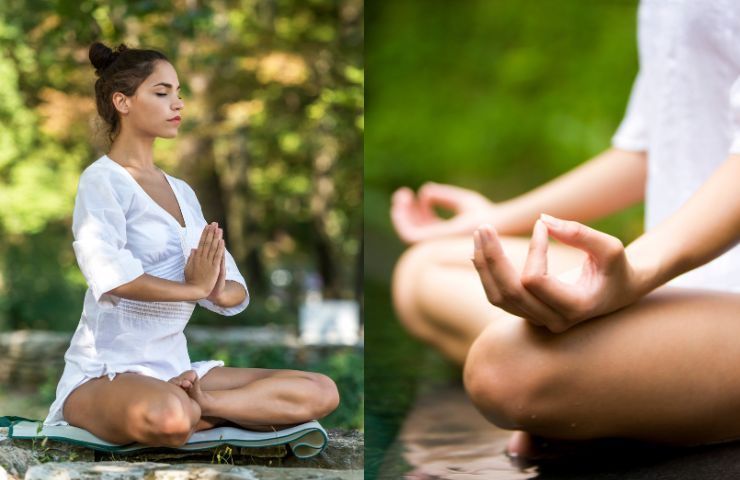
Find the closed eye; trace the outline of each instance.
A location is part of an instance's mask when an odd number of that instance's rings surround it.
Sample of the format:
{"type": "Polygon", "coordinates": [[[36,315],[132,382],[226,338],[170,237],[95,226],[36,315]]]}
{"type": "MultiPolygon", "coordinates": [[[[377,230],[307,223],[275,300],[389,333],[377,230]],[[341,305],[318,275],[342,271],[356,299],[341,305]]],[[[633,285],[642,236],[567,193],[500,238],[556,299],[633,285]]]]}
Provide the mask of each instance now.
{"type": "MultiPolygon", "coordinates": [[[[157,96],[167,96],[167,94],[165,93],[156,93],[157,96]]],[[[178,96],[178,99],[182,99],[182,97],[178,96]]]]}

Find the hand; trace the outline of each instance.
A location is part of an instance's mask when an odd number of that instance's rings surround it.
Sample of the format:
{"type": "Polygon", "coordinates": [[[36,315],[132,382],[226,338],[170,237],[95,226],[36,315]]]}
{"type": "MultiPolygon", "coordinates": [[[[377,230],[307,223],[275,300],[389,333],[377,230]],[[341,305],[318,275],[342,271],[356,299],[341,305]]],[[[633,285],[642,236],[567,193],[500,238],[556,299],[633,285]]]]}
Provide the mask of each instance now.
{"type": "Polygon", "coordinates": [[[226,272],[225,259],[225,244],[224,246],[224,251],[221,257],[220,265],[220,269],[218,277],[213,289],[208,296],[207,299],[208,300],[218,304],[218,299],[223,292],[225,288],[226,283],[225,276],[226,272]]]}
{"type": "Polygon", "coordinates": [[[474,263],[490,302],[511,313],[522,317],[536,325],[543,326],[554,332],[561,332],[585,320],[614,311],[633,302],[640,296],[636,274],[627,259],[623,245],[619,239],[576,222],[560,220],[544,215],[536,222],[530,244],[530,248],[522,274],[518,275],[504,253],[493,227],[483,226],[474,233],[475,247],[474,263]],[[567,283],[560,279],[547,274],[547,248],[549,234],[564,243],[586,251],[588,255],[574,283],[567,283]]]}
{"type": "Polygon", "coordinates": [[[397,233],[402,240],[407,243],[412,243],[444,236],[467,234],[471,233],[481,223],[490,222],[496,206],[482,195],[474,191],[450,185],[431,183],[427,183],[420,188],[416,197],[411,189],[405,187],[397,190],[392,196],[391,216],[392,222],[397,233]],[[442,218],[435,212],[434,207],[439,207],[453,211],[454,216],[449,219],[442,218]]]}
{"type": "Polygon", "coordinates": [[[202,233],[198,248],[192,249],[184,271],[186,283],[198,287],[202,292],[203,297],[206,297],[213,289],[219,277],[221,258],[225,248],[222,233],[215,222],[206,226],[202,233]]]}

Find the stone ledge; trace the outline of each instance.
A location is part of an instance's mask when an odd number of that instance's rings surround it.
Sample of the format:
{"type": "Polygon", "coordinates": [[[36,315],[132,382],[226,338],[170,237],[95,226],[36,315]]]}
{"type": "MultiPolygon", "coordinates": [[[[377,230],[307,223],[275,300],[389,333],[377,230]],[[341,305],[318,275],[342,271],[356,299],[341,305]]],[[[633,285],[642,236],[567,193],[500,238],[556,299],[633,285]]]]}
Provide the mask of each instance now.
{"type": "Polygon", "coordinates": [[[89,480],[103,478],[107,480],[251,480],[293,480],[304,479],[327,480],[359,480],[363,478],[363,470],[327,470],[308,468],[275,468],[256,466],[214,465],[201,463],[173,465],[163,463],[145,462],[132,463],[120,462],[75,462],[53,463],[33,466],[26,473],[24,480],[47,480],[53,478],[72,480],[89,480]]]}
{"type": "MultiPolygon", "coordinates": [[[[42,465],[79,464],[108,464],[117,462],[126,465],[157,462],[161,464],[173,466],[189,465],[194,462],[210,465],[218,462],[218,453],[222,457],[221,462],[244,466],[265,466],[269,469],[280,467],[292,470],[361,471],[364,466],[364,435],[358,431],[346,431],[335,429],[329,431],[329,446],[319,455],[309,459],[298,459],[288,452],[285,446],[265,448],[247,448],[226,446],[200,451],[188,452],[164,448],[150,449],[145,452],[125,454],[112,454],[94,451],[89,448],[52,440],[28,440],[6,439],[0,442],[0,466],[5,467],[9,474],[21,479],[31,467],[42,465]]],[[[89,478],[91,477],[50,477],[47,478],[89,478]]],[[[334,477],[302,477],[306,478],[336,478],[334,477]]],[[[179,477],[160,477],[174,479],[179,477]]],[[[295,478],[293,477],[273,477],[277,478],[295,478]]],[[[269,476],[256,478],[274,478],[269,476]]],[[[138,477],[119,477],[123,478],[140,478],[138,477]]]]}

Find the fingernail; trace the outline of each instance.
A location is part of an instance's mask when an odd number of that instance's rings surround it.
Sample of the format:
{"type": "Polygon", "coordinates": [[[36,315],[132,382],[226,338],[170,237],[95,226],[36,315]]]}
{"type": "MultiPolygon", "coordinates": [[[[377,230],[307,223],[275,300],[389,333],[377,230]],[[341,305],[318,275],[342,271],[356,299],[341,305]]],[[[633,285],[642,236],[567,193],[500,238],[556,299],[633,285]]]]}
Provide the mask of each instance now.
{"type": "Polygon", "coordinates": [[[476,230],[473,235],[474,239],[474,246],[475,250],[480,250],[481,246],[480,233],[480,231],[476,230]]]}
{"type": "Polygon", "coordinates": [[[554,228],[559,228],[562,222],[558,219],[549,215],[543,213],[540,215],[540,219],[545,223],[550,226],[554,228]]]}
{"type": "Polygon", "coordinates": [[[483,224],[478,227],[480,232],[482,233],[482,237],[483,243],[485,243],[492,240],[493,237],[492,232],[493,227],[491,225],[487,224],[483,224]]]}

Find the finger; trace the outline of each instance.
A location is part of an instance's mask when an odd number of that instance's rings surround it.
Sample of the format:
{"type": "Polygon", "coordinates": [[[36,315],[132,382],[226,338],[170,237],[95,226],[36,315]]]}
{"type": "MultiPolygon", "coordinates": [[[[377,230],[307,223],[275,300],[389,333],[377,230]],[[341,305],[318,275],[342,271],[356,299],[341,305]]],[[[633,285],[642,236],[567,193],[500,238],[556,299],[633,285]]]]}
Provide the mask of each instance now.
{"type": "Polygon", "coordinates": [[[532,280],[525,285],[526,289],[543,302],[550,306],[553,310],[559,313],[563,317],[572,320],[579,319],[583,313],[588,311],[588,300],[585,295],[581,292],[582,288],[575,285],[566,283],[553,276],[542,276],[532,280]]]}
{"type": "Polygon", "coordinates": [[[530,240],[528,253],[522,273],[523,278],[546,275],[547,271],[548,229],[541,220],[537,220],[534,226],[532,236],[530,240]]]}
{"type": "Polygon", "coordinates": [[[520,308],[517,289],[511,277],[514,273],[510,263],[504,253],[494,229],[489,226],[482,226],[475,232],[478,234],[480,249],[479,257],[483,259],[479,261],[482,268],[482,277],[488,286],[487,293],[492,303],[510,313],[524,317],[528,316],[527,312],[520,308]]]}
{"type": "Polygon", "coordinates": [[[217,248],[216,248],[214,257],[212,262],[214,266],[220,263],[222,265],[223,265],[223,261],[225,246],[223,239],[220,239],[217,248]]]}
{"type": "Polygon", "coordinates": [[[451,210],[456,211],[460,208],[464,201],[470,197],[472,191],[452,185],[428,182],[421,187],[418,195],[421,202],[426,206],[436,205],[451,210]]]}
{"type": "Polygon", "coordinates": [[[216,228],[212,225],[209,225],[208,231],[205,236],[203,243],[201,246],[206,259],[210,261],[212,256],[212,246],[213,240],[215,233],[216,228]]]}
{"type": "Polygon", "coordinates": [[[216,252],[219,245],[222,239],[222,236],[223,232],[221,228],[216,228],[214,235],[212,239],[212,244],[211,246],[213,250],[214,259],[217,259],[218,257],[216,252]]]}
{"type": "Polygon", "coordinates": [[[490,271],[482,250],[482,240],[480,231],[477,230],[473,233],[474,245],[473,263],[478,273],[487,298],[491,304],[498,305],[502,302],[502,297],[498,288],[495,280],[490,271]]]}
{"type": "Polygon", "coordinates": [[[392,205],[401,202],[407,202],[411,199],[413,199],[414,193],[410,188],[406,187],[401,187],[394,192],[391,199],[392,205]]]}
{"type": "Polygon", "coordinates": [[[209,236],[211,234],[212,230],[212,224],[207,224],[204,228],[202,232],[198,247],[199,250],[203,250],[205,246],[208,242],[209,236]]]}
{"type": "Polygon", "coordinates": [[[535,325],[543,325],[547,322],[558,320],[559,316],[535,297],[525,290],[520,281],[517,273],[505,253],[494,228],[488,225],[484,225],[479,228],[483,253],[488,269],[502,299],[499,306],[510,313],[524,317],[535,325]]]}
{"type": "Polygon", "coordinates": [[[391,212],[390,210],[392,223],[397,233],[402,240],[407,243],[411,243],[418,241],[414,234],[412,224],[412,212],[414,200],[412,191],[407,188],[402,188],[395,192],[392,198],[391,212]]]}
{"type": "Polygon", "coordinates": [[[590,254],[596,261],[599,265],[609,264],[624,253],[624,247],[621,241],[617,238],[574,221],[570,221],[558,219],[542,213],[541,218],[547,227],[549,234],[558,240],[566,244],[580,249],[590,254]]]}
{"type": "Polygon", "coordinates": [[[419,200],[425,209],[432,209],[435,205],[449,210],[456,211],[460,210],[460,198],[462,189],[449,185],[427,182],[419,190],[418,194],[419,200]]]}

